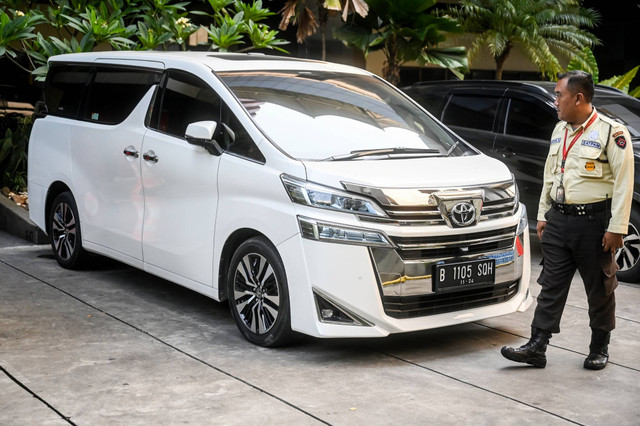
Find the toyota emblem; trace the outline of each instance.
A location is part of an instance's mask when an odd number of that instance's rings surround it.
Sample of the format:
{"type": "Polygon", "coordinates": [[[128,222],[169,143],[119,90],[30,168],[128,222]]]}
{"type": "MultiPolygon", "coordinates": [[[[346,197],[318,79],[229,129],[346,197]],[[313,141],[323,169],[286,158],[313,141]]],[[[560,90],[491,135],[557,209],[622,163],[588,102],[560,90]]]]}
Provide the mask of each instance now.
{"type": "Polygon", "coordinates": [[[476,215],[476,210],[473,204],[463,201],[455,204],[451,210],[451,219],[454,224],[460,227],[463,227],[471,225],[475,223],[476,215]]]}

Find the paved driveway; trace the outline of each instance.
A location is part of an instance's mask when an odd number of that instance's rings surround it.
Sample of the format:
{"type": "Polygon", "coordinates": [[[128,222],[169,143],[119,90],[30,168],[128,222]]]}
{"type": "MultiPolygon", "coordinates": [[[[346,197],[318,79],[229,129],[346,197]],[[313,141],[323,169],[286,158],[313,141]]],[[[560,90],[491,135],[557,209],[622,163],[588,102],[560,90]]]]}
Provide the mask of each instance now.
{"type": "MultiPolygon", "coordinates": [[[[498,353],[503,344],[520,345],[528,336],[533,307],[526,312],[437,330],[391,336],[385,339],[345,340],[305,339],[295,346],[282,349],[263,349],[247,343],[236,329],[226,304],[222,304],[114,261],[98,258],[91,271],[68,271],[58,267],[47,246],[30,245],[0,231],[0,425],[82,425],[267,424],[290,425],[321,424],[350,425],[477,424],[495,425],[532,424],[639,425],[640,421],[640,285],[622,283],[617,291],[617,328],[612,337],[610,366],[600,372],[582,369],[589,338],[586,298],[579,279],[575,279],[562,322],[563,332],[552,338],[545,370],[509,363],[498,353]]],[[[534,246],[534,277],[539,271],[540,250],[534,246]]],[[[532,293],[539,293],[533,278],[532,293]]]]}

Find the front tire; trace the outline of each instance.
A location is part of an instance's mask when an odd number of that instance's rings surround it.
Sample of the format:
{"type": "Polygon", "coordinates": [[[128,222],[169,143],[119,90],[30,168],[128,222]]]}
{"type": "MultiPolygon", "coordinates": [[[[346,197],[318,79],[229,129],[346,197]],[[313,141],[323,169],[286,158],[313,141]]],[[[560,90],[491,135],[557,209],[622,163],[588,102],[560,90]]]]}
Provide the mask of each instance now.
{"type": "Polygon", "coordinates": [[[231,311],[237,326],[245,338],[254,344],[265,347],[273,347],[282,346],[292,341],[295,337],[295,333],[291,330],[289,297],[286,276],[283,264],[276,250],[269,241],[262,237],[254,237],[242,243],[232,257],[227,278],[227,293],[231,311]]]}
{"type": "Polygon", "coordinates": [[[49,235],[54,255],[58,263],[63,267],[69,269],[77,269],[83,265],[86,257],[86,252],[82,246],[82,241],[80,223],[77,207],[74,198],[70,192],[65,192],[60,194],[55,198],[49,213],[49,235]]]}
{"type": "Polygon", "coordinates": [[[623,239],[623,246],[616,254],[616,259],[619,269],[616,275],[620,281],[631,282],[640,282],[640,213],[637,206],[633,206],[631,211],[628,230],[628,234],[623,239]]]}

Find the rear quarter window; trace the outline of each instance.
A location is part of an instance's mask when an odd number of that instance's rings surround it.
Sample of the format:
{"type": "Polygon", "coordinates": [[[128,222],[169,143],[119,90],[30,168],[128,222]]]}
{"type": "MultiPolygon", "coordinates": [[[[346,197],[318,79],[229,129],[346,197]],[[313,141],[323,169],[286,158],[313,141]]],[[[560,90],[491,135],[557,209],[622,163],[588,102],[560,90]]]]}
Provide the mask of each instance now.
{"type": "Polygon", "coordinates": [[[44,92],[45,101],[48,113],[65,117],[70,117],[75,118],[80,108],[83,92],[90,78],[90,68],[78,66],[52,66],[50,70],[44,92]]]}
{"type": "Polygon", "coordinates": [[[96,72],[88,94],[87,105],[81,118],[106,124],[116,124],[121,122],[132,112],[135,107],[152,86],[159,83],[161,74],[147,70],[98,68],[96,72]]]}

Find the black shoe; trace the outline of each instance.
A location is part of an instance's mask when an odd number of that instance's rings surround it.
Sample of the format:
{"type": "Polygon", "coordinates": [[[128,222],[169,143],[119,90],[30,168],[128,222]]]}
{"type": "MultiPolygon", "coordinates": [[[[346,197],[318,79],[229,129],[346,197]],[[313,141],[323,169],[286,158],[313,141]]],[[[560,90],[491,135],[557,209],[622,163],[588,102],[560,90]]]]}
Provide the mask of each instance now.
{"type": "Polygon", "coordinates": [[[608,344],[610,340],[610,332],[594,329],[592,332],[591,343],[589,347],[590,352],[583,365],[585,369],[596,370],[601,370],[605,368],[608,362],[608,344]]]}
{"type": "Polygon", "coordinates": [[[608,353],[606,345],[601,351],[595,352],[590,353],[584,362],[584,368],[592,370],[601,370],[605,368],[608,362],[608,353]]]}
{"type": "Polygon", "coordinates": [[[547,362],[546,357],[546,349],[551,335],[548,331],[532,328],[532,335],[528,343],[518,348],[514,348],[506,346],[501,349],[501,354],[508,359],[517,362],[525,363],[540,368],[544,368],[547,362]]]}

